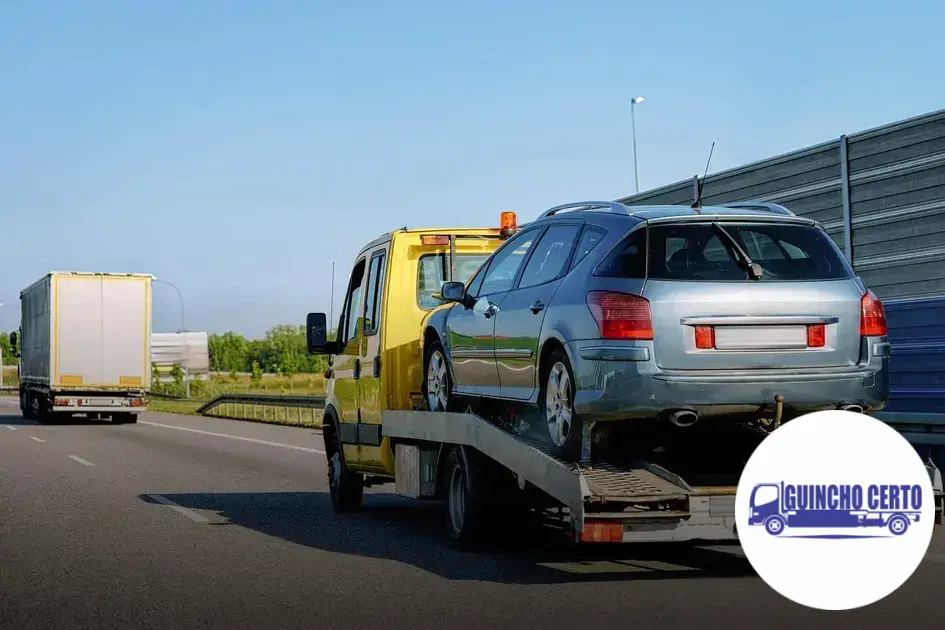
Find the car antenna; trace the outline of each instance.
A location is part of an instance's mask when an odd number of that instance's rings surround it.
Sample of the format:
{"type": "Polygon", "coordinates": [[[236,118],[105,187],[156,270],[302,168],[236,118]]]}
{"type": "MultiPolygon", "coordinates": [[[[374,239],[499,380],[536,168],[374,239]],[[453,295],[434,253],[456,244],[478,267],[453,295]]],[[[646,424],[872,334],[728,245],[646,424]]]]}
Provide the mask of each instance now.
{"type": "Polygon", "coordinates": [[[692,209],[701,210],[702,206],[702,201],[703,189],[712,155],[713,154],[715,142],[713,142],[710,149],[710,153],[707,162],[704,175],[701,182],[699,182],[698,187],[697,198],[691,206],[692,209]]]}
{"type": "Polygon", "coordinates": [[[332,260],[331,282],[329,312],[329,319],[327,323],[327,327],[326,338],[327,340],[327,335],[330,335],[331,331],[331,327],[333,319],[333,294],[334,290],[335,270],[335,262],[332,260]]]}

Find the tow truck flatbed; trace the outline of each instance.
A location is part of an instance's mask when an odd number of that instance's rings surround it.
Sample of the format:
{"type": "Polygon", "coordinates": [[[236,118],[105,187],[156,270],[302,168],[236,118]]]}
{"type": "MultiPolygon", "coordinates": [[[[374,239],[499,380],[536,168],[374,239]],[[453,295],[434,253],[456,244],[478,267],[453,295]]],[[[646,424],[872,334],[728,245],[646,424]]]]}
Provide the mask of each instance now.
{"type": "Polygon", "coordinates": [[[382,432],[393,441],[395,449],[395,485],[398,494],[412,498],[433,497],[445,445],[474,449],[515,475],[520,489],[529,484],[539,489],[567,510],[575,537],[578,541],[640,542],[702,540],[713,541],[737,540],[735,529],[735,488],[731,486],[692,487],[679,476],[651,462],[637,460],[624,464],[596,461],[567,462],[551,456],[539,440],[471,413],[394,410],[382,412],[382,432]]]}

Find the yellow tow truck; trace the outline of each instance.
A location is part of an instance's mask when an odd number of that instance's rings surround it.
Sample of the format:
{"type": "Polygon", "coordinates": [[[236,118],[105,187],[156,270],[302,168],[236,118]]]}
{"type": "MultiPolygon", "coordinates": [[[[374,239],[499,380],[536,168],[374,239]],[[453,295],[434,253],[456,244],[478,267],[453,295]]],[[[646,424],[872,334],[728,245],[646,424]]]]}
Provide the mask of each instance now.
{"type": "Polygon", "coordinates": [[[339,512],[358,509],[366,486],[394,482],[396,494],[416,499],[445,499],[448,535],[459,545],[473,544],[498,531],[508,532],[525,523],[532,512],[562,516],[577,542],[611,542],[737,539],[734,520],[734,488],[691,487],[679,476],[642,460],[627,464],[558,460],[518,425],[504,421],[502,409],[488,419],[472,412],[429,412],[423,394],[422,330],[426,317],[445,302],[437,295],[445,281],[468,282],[483,263],[519,228],[513,212],[502,212],[498,228],[456,229],[401,229],[372,240],[356,255],[334,339],[329,339],[329,323],[325,313],[309,313],[306,319],[308,352],[328,356],[324,437],[332,506],[339,512]]]}

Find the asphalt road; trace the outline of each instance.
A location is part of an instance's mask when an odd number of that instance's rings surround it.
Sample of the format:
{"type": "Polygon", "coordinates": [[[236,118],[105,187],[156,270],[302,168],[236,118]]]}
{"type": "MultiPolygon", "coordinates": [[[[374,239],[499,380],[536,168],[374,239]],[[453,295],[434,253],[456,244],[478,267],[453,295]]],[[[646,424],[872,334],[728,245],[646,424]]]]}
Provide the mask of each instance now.
{"type": "Polygon", "coordinates": [[[3,397],[0,410],[0,628],[116,627],[159,628],[221,627],[232,628],[448,628],[469,627],[522,628],[681,627],[815,627],[831,622],[862,628],[938,627],[945,605],[945,537],[937,534],[926,561],[902,589],[879,604],[853,612],[827,613],[804,609],[777,595],[753,574],[736,547],[704,548],[669,546],[572,548],[541,537],[515,542],[509,550],[475,554],[452,550],[440,532],[440,505],[395,498],[390,487],[370,488],[362,513],[337,517],[329,506],[320,432],[313,430],[163,414],[147,414],[137,426],[100,423],[45,426],[21,419],[15,399],[3,397]]]}

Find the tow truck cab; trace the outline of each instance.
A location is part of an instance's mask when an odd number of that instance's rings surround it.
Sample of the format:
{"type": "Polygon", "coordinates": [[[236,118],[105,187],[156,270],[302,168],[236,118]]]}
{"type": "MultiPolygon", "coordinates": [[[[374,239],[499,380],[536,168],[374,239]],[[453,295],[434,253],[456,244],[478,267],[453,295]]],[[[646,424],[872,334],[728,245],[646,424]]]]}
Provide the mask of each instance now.
{"type": "Polygon", "coordinates": [[[394,477],[394,457],[389,441],[382,433],[381,414],[383,410],[412,410],[422,404],[422,375],[420,339],[423,321],[434,310],[447,303],[437,297],[443,283],[449,281],[467,282],[486,259],[517,229],[515,213],[502,212],[499,228],[400,229],[375,239],[360,250],[353,264],[341,313],[332,326],[337,328],[333,339],[329,340],[329,326],[325,313],[309,313],[306,324],[308,352],[328,355],[325,419],[325,443],[330,465],[381,477],[394,477]],[[331,462],[339,443],[343,456],[343,461],[331,462]]]}

